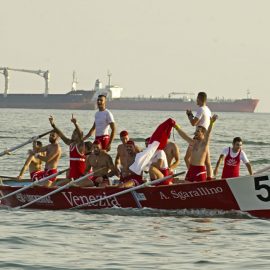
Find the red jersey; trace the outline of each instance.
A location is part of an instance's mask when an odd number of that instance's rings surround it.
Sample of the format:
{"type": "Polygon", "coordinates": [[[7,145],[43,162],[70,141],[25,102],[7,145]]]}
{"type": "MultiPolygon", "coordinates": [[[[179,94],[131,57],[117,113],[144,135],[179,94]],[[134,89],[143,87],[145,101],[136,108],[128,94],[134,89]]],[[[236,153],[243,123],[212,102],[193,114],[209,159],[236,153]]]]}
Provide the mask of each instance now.
{"type": "Polygon", "coordinates": [[[86,158],[84,153],[80,153],[78,149],[77,144],[70,144],[69,148],[70,152],[70,165],[69,178],[71,178],[75,179],[80,178],[84,174],[86,166],[85,162],[86,158]]]}
{"type": "Polygon", "coordinates": [[[222,178],[228,178],[239,177],[240,165],[240,161],[241,149],[239,152],[237,156],[233,158],[231,155],[231,149],[229,146],[229,152],[227,156],[225,157],[224,166],[222,174],[222,178]]]}

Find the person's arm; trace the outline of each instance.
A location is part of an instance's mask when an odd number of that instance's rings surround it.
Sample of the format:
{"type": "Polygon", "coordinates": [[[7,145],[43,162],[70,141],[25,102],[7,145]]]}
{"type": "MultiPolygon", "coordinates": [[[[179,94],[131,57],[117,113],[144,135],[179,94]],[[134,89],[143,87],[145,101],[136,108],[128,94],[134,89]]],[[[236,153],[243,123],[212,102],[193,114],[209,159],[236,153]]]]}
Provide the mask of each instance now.
{"type": "Polygon", "coordinates": [[[108,167],[108,171],[107,176],[110,177],[114,176],[115,174],[117,177],[117,172],[112,160],[111,156],[108,156],[108,162],[107,160],[108,167]]]}
{"type": "Polygon", "coordinates": [[[215,122],[218,118],[218,117],[216,114],[214,115],[210,118],[210,124],[207,131],[206,130],[205,139],[205,144],[208,145],[209,143],[211,133],[213,126],[215,122]]]}
{"type": "Polygon", "coordinates": [[[94,132],[96,128],[95,126],[95,122],[92,127],[83,139],[84,140],[85,140],[91,136],[92,136],[92,135],[94,132]]]}
{"type": "Polygon", "coordinates": [[[26,160],[25,163],[22,168],[18,177],[17,177],[19,180],[22,179],[22,175],[23,176],[25,172],[28,168],[30,164],[33,159],[33,155],[31,153],[26,160]]]}
{"type": "Polygon", "coordinates": [[[249,162],[244,164],[246,165],[246,166],[250,175],[253,175],[253,170],[251,164],[249,162]]]}
{"type": "Polygon", "coordinates": [[[84,173],[84,175],[88,174],[92,166],[91,165],[91,161],[90,163],[91,156],[88,156],[86,160],[86,167],[84,173]]]}
{"type": "Polygon", "coordinates": [[[196,114],[195,118],[191,110],[187,110],[186,113],[190,122],[192,126],[196,126],[199,122],[200,119],[199,119],[196,114]]]}
{"type": "Polygon", "coordinates": [[[224,159],[224,155],[223,154],[221,155],[220,156],[218,160],[215,168],[213,173],[215,178],[217,176],[219,167],[221,163],[224,159]]]}
{"type": "Polygon", "coordinates": [[[72,115],[71,121],[74,125],[76,130],[79,135],[81,140],[83,141],[83,134],[82,136],[83,133],[77,122],[77,119],[73,117],[73,113],[72,115]]]}
{"type": "Polygon", "coordinates": [[[120,158],[119,149],[119,145],[117,149],[117,154],[115,160],[115,167],[118,172],[119,170],[119,174],[120,173],[119,169],[118,169],[120,165],[120,158]]]}
{"type": "Polygon", "coordinates": [[[60,151],[60,147],[59,144],[56,150],[57,151],[50,151],[49,155],[48,152],[47,152],[45,156],[42,156],[38,154],[35,155],[35,157],[47,163],[54,159],[58,154],[59,156],[61,149],[60,151]]]}
{"type": "Polygon", "coordinates": [[[114,122],[111,122],[110,125],[111,131],[109,144],[106,150],[109,151],[110,151],[112,142],[113,142],[115,135],[116,131],[116,127],[114,122]]]}
{"type": "Polygon", "coordinates": [[[63,141],[65,144],[69,145],[71,144],[71,140],[64,135],[62,131],[57,128],[54,122],[54,119],[51,115],[49,118],[50,123],[54,130],[59,136],[63,141]]]}
{"type": "Polygon", "coordinates": [[[193,142],[193,139],[186,134],[181,128],[180,125],[176,124],[174,127],[180,136],[186,141],[190,144],[194,143],[193,142]]]}
{"type": "Polygon", "coordinates": [[[180,153],[179,148],[175,143],[174,146],[173,152],[174,162],[170,165],[169,169],[172,170],[174,170],[180,163],[180,153]]]}

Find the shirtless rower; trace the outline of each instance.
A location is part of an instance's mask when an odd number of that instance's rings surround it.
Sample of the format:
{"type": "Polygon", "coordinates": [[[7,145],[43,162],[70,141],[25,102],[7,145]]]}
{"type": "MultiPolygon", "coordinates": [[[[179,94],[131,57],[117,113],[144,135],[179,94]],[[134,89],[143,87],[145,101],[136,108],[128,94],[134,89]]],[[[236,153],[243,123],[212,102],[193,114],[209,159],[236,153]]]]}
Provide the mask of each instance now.
{"type": "Polygon", "coordinates": [[[77,179],[84,175],[85,169],[85,145],[83,141],[83,133],[78,124],[76,118],[74,118],[72,113],[72,115],[71,122],[74,124],[75,128],[70,139],[66,137],[63,133],[55,124],[54,118],[51,115],[49,118],[50,123],[54,130],[56,132],[66,145],[69,145],[69,155],[70,163],[69,172],[67,176],[68,179],[77,179]]]}
{"type": "Polygon", "coordinates": [[[197,126],[194,135],[194,139],[190,137],[183,131],[179,125],[175,125],[175,128],[180,136],[190,144],[193,143],[193,145],[191,153],[190,164],[185,180],[193,182],[201,182],[206,181],[207,177],[205,163],[207,156],[209,146],[210,136],[212,129],[213,125],[217,118],[217,115],[213,115],[213,116],[210,120],[210,122],[208,130],[201,126],[197,126]]]}
{"type": "Polygon", "coordinates": [[[179,148],[176,143],[169,141],[168,142],[165,148],[164,149],[165,154],[166,154],[168,165],[169,170],[172,172],[175,170],[180,163],[180,153],[179,148]]]}
{"type": "Polygon", "coordinates": [[[88,156],[86,160],[86,165],[85,174],[88,174],[91,169],[94,173],[94,176],[89,179],[80,182],[80,186],[90,186],[105,187],[109,185],[109,177],[115,176],[116,172],[111,156],[106,152],[102,150],[102,148],[101,144],[97,139],[93,144],[92,148],[93,150],[88,156]]]}
{"type": "MultiPolygon", "coordinates": [[[[169,169],[166,155],[164,151],[165,150],[156,150],[156,152],[155,153],[151,159],[149,165],[150,163],[149,173],[151,181],[163,178],[172,174],[169,169]]],[[[173,181],[173,178],[171,178],[159,184],[160,185],[171,185],[173,181]]]]}
{"type": "Polygon", "coordinates": [[[128,140],[124,145],[126,153],[125,159],[126,159],[124,163],[122,163],[121,174],[119,187],[128,187],[137,186],[144,183],[142,176],[142,174],[138,175],[133,172],[128,168],[134,163],[136,155],[138,152],[135,145],[134,141],[130,140],[128,140]]]}
{"type": "MultiPolygon", "coordinates": [[[[57,133],[55,131],[51,131],[49,137],[49,142],[51,143],[37,150],[33,151],[29,150],[29,154],[34,155],[36,159],[37,158],[45,162],[45,169],[39,175],[39,179],[50,176],[51,175],[57,173],[57,169],[59,160],[61,156],[61,148],[58,142],[57,141],[59,137],[57,133]],[[41,152],[45,152],[47,153],[43,156],[38,153],[43,153],[41,152]]],[[[45,185],[45,186],[50,187],[52,184],[56,179],[56,177],[49,179],[48,181],[45,185]]]]}
{"type": "MultiPolygon", "coordinates": [[[[207,94],[204,92],[199,92],[197,96],[197,104],[199,107],[197,111],[195,117],[193,114],[191,110],[187,110],[186,113],[190,122],[191,126],[201,126],[205,128],[207,130],[210,124],[211,112],[207,105],[206,106],[207,100],[207,94]]],[[[208,151],[206,162],[207,176],[210,181],[212,177],[212,169],[210,159],[210,152],[208,151]]],[[[191,142],[188,147],[184,158],[187,168],[189,168],[190,163],[190,159],[192,150],[192,146],[194,142],[191,142]]]]}
{"type": "MultiPolygon", "coordinates": [[[[42,170],[42,161],[31,154],[29,154],[27,159],[26,159],[25,163],[20,172],[20,173],[17,178],[19,179],[17,180],[21,180],[26,170],[29,169],[30,177],[30,178],[33,182],[36,178],[39,178],[39,175],[42,170]]],[[[33,141],[33,151],[39,150],[42,146],[42,142],[40,141],[33,141]]]]}
{"type": "Polygon", "coordinates": [[[85,141],[88,137],[90,137],[95,131],[95,140],[99,140],[101,142],[102,148],[103,150],[110,151],[112,142],[113,142],[115,135],[116,129],[113,115],[110,111],[106,109],[106,96],[104,95],[99,95],[97,100],[97,104],[98,110],[95,115],[95,119],[94,123],[92,127],[84,138],[85,141]],[[111,128],[111,133],[109,136],[109,128],[111,128]]]}
{"type": "Polygon", "coordinates": [[[250,175],[254,174],[253,173],[252,167],[245,153],[242,149],[242,147],[243,143],[241,138],[239,137],[235,137],[232,143],[232,147],[228,147],[224,149],[223,150],[217,162],[216,166],[214,170],[214,175],[216,178],[218,171],[218,169],[220,164],[224,159],[224,165],[222,173],[222,178],[230,178],[239,177],[240,173],[240,165],[241,161],[245,164],[247,168],[250,175]]]}
{"type": "MultiPolygon", "coordinates": [[[[121,168],[123,167],[127,167],[127,163],[128,153],[126,147],[126,143],[130,140],[128,132],[125,130],[124,130],[120,132],[120,139],[122,142],[122,144],[118,145],[117,150],[117,154],[115,160],[115,167],[117,171],[117,175],[120,176],[121,176],[121,168]]],[[[140,148],[135,145],[135,147],[136,153],[140,152],[140,148]]]]}

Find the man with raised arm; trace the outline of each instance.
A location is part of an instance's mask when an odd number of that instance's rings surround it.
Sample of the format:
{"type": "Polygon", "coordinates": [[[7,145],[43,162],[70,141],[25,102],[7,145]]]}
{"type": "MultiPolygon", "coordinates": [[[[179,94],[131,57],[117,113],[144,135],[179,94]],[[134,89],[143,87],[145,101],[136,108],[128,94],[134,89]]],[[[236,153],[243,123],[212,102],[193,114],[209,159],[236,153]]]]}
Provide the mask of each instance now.
{"type": "Polygon", "coordinates": [[[113,115],[110,111],[106,109],[106,96],[104,95],[99,95],[97,100],[97,104],[98,110],[95,115],[95,119],[94,123],[92,127],[84,138],[85,141],[88,137],[90,137],[95,131],[95,140],[99,140],[101,142],[102,148],[103,150],[110,151],[112,142],[113,142],[115,135],[116,129],[113,115]],[[109,130],[111,127],[111,133],[109,136],[109,130]]]}
{"type": "Polygon", "coordinates": [[[54,119],[51,115],[49,119],[51,125],[55,131],[63,141],[66,145],[69,145],[69,155],[70,163],[69,172],[67,176],[70,180],[71,178],[75,179],[79,178],[84,175],[85,169],[85,159],[86,161],[85,152],[85,145],[83,141],[83,133],[80,128],[77,122],[76,118],[74,118],[72,113],[72,115],[71,122],[74,124],[75,128],[70,139],[66,137],[60,129],[55,125],[54,119]]]}
{"type": "MultiPolygon", "coordinates": [[[[186,113],[190,122],[191,126],[201,126],[205,128],[207,130],[210,124],[211,112],[207,105],[206,106],[207,100],[207,94],[204,92],[199,92],[197,96],[197,104],[199,107],[197,111],[195,117],[193,114],[191,110],[187,110],[186,113]]],[[[206,162],[207,175],[208,179],[212,179],[212,169],[210,159],[210,152],[208,151],[206,162]]],[[[187,168],[189,168],[191,152],[192,152],[192,148],[193,142],[192,142],[187,149],[186,154],[184,158],[187,168]]]]}
{"type": "MultiPolygon", "coordinates": [[[[130,140],[128,132],[125,130],[124,130],[120,132],[120,139],[122,143],[123,144],[118,145],[117,150],[117,154],[115,160],[115,167],[117,171],[117,175],[120,176],[121,176],[121,174],[123,167],[127,168],[127,162],[128,154],[126,146],[127,142],[130,140]]],[[[137,154],[140,150],[139,147],[134,144],[134,146],[137,154]]]]}
{"type": "MultiPolygon", "coordinates": [[[[20,180],[21,180],[26,170],[29,169],[30,177],[31,180],[33,181],[40,178],[40,175],[42,171],[42,161],[31,154],[29,154],[27,159],[26,160],[24,165],[20,172],[19,176],[17,177],[19,181],[20,180]]],[[[33,151],[38,151],[42,146],[42,142],[40,141],[33,141],[33,151]]]]}
{"type": "Polygon", "coordinates": [[[89,154],[86,160],[86,165],[85,174],[88,174],[91,169],[94,174],[95,175],[86,180],[81,182],[80,181],[80,186],[90,186],[105,187],[109,185],[110,184],[109,179],[109,177],[115,176],[116,172],[111,156],[107,153],[108,152],[102,150],[102,148],[101,143],[97,140],[95,140],[92,147],[93,151],[89,154]]]}
{"type": "Polygon", "coordinates": [[[197,126],[194,135],[194,139],[190,137],[183,131],[179,125],[175,125],[175,128],[180,136],[190,144],[193,143],[192,151],[191,152],[190,165],[185,180],[192,182],[199,182],[206,181],[207,177],[206,172],[205,162],[207,157],[210,139],[210,135],[213,127],[213,125],[217,118],[217,115],[213,115],[213,116],[210,120],[209,126],[207,130],[201,126],[197,126]]]}
{"type": "Polygon", "coordinates": [[[241,161],[245,164],[247,168],[250,175],[254,174],[253,173],[252,167],[245,153],[242,149],[242,145],[243,143],[241,138],[239,137],[235,137],[232,143],[232,147],[228,147],[224,149],[223,150],[217,162],[216,166],[214,170],[214,176],[216,177],[218,172],[218,168],[219,168],[221,162],[224,160],[224,165],[222,173],[222,178],[230,178],[239,177],[240,173],[240,165],[241,161]]]}
{"type": "MultiPolygon", "coordinates": [[[[36,159],[37,158],[45,162],[45,168],[39,176],[39,179],[46,177],[47,177],[56,173],[57,173],[57,169],[59,160],[61,156],[61,148],[58,142],[57,142],[59,138],[58,134],[54,131],[51,131],[49,137],[49,142],[51,143],[34,151],[29,150],[29,154],[34,155],[36,159]],[[47,153],[43,156],[38,153],[43,153],[43,152],[47,153]]],[[[49,188],[56,179],[56,177],[54,177],[49,180],[45,185],[49,188]]]]}

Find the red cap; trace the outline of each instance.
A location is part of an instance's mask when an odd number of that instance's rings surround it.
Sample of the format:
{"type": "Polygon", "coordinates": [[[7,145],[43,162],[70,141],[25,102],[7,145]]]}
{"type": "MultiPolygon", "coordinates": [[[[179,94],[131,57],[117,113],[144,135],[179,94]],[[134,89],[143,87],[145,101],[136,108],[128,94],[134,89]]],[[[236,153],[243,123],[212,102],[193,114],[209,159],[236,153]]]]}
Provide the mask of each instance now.
{"type": "Polygon", "coordinates": [[[125,143],[131,145],[135,146],[135,145],[134,141],[130,140],[125,143]]]}
{"type": "Polygon", "coordinates": [[[125,130],[124,130],[120,132],[120,137],[123,137],[128,135],[128,132],[125,130]]]}

